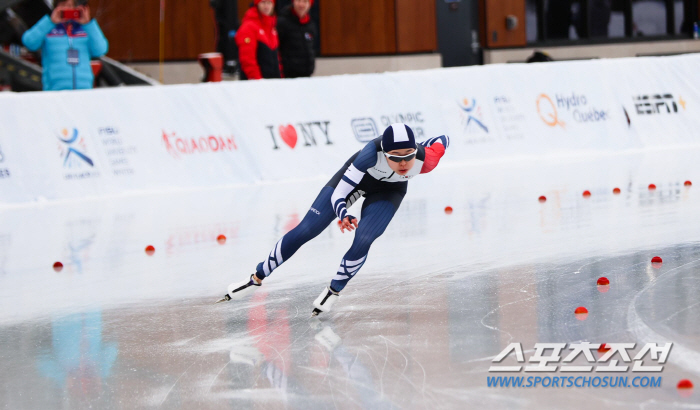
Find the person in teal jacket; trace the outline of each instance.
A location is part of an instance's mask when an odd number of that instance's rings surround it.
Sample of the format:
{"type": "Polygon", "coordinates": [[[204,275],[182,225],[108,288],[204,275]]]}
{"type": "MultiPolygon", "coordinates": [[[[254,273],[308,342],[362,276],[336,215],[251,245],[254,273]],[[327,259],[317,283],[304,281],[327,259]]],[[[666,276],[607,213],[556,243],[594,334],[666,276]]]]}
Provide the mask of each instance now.
{"type": "Polygon", "coordinates": [[[22,40],[26,48],[31,51],[42,50],[42,62],[43,70],[42,81],[44,90],[89,89],[93,87],[94,78],[90,64],[90,60],[104,55],[108,49],[108,43],[97,22],[90,18],[89,8],[85,5],[76,6],[76,0],[58,0],[54,9],[50,16],[46,15],[31,28],[24,33],[22,40]],[[63,10],[75,8],[80,9],[80,17],[75,20],[63,20],[63,10]]]}

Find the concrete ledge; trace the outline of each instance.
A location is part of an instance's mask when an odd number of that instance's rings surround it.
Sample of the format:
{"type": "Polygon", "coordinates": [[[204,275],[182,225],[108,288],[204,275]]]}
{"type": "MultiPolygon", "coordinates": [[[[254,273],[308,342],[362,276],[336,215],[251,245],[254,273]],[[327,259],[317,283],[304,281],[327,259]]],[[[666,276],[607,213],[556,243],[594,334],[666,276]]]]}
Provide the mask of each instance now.
{"type": "MultiPolygon", "coordinates": [[[[197,61],[186,61],[184,62],[168,62],[164,64],[164,74],[162,84],[168,84],[197,83],[201,82],[204,75],[203,69],[197,61]]],[[[127,66],[144,75],[158,81],[160,76],[160,69],[158,63],[128,63],[127,66]]]]}
{"type": "MultiPolygon", "coordinates": [[[[442,60],[440,54],[426,54],[391,56],[352,57],[331,57],[317,58],[314,77],[347,74],[374,73],[440,68],[442,60]]],[[[165,63],[163,84],[200,83],[204,75],[203,69],[197,61],[187,61],[183,62],[171,62],[165,63]]],[[[157,81],[159,80],[159,63],[131,63],[127,66],[157,81]]]]}
{"type": "Polygon", "coordinates": [[[554,60],[578,60],[585,59],[648,56],[656,56],[695,53],[700,52],[700,40],[676,40],[670,41],[607,44],[601,45],[562,46],[556,47],[484,50],[484,63],[488,64],[525,62],[528,57],[532,55],[535,50],[542,51],[550,55],[554,60]]]}
{"type": "Polygon", "coordinates": [[[316,61],[316,68],[314,76],[323,76],[347,74],[375,73],[438,68],[442,67],[442,59],[440,54],[425,54],[394,56],[347,57],[330,57],[318,58],[316,61]]]}

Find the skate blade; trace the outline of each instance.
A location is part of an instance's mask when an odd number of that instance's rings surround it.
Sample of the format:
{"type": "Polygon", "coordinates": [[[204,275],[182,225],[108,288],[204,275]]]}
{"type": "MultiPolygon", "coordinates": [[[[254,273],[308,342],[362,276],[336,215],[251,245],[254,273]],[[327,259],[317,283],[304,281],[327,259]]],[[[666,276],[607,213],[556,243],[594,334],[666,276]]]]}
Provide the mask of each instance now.
{"type": "Polygon", "coordinates": [[[316,308],[312,311],[311,317],[315,317],[319,315],[319,314],[323,312],[322,311],[316,308]]]}
{"type": "Polygon", "coordinates": [[[216,301],[214,304],[216,304],[227,301],[231,300],[231,297],[227,294],[222,298],[216,301]]]}

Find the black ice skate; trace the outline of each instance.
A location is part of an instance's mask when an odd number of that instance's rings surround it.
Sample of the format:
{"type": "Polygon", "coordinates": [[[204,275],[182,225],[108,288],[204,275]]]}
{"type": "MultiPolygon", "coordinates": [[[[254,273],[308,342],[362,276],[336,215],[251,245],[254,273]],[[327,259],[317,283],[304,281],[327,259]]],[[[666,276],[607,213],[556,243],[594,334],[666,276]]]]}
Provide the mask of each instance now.
{"type": "Polygon", "coordinates": [[[328,287],[326,287],[321,293],[317,299],[313,302],[314,309],[312,312],[312,316],[316,316],[322,312],[326,312],[330,311],[332,306],[338,298],[339,294],[328,287]]]}
{"type": "Polygon", "coordinates": [[[261,283],[256,282],[253,278],[254,274],[253,273],[248,280],[234,283],[231,283],[228,287],[228,293],[224,295],[225,296],[214,303],[218,303],[232,300],[233,299],[239,299],[253,292],[257,287],[261,286],[261,283]]]}

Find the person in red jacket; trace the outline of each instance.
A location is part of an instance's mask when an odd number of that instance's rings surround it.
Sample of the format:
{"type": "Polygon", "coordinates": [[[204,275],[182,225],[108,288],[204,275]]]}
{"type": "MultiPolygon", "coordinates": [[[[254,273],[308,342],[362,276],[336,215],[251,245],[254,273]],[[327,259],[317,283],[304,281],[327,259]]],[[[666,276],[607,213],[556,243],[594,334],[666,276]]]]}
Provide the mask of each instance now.
{"type": "Polygon", "coordinates": [[[278,37],[276,29],[276,18],[274,14],[274,0],[255,0],[254,5],[244,15],[241,26],[235,37],[239,50],[239,57],[241,69],[241,79],[281,78],[281,68],[278,55],[278,37]]]}

